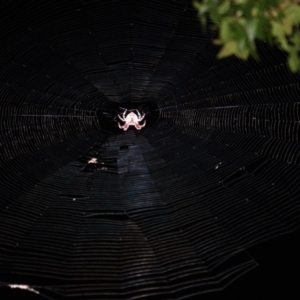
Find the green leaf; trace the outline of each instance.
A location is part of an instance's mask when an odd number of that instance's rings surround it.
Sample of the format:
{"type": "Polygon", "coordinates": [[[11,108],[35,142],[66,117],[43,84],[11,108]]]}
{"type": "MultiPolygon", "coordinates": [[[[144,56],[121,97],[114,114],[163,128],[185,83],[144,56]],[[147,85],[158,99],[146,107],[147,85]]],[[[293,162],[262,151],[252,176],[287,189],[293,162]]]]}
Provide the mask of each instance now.
{"type": "Polygon", "coordinates": [[[255,41],[253,40],[257,37],[256,36],[258,25],[258,20],[256,19],[251,19],[253,20],[248,20],[246,24],[246,30],[248,37],[250,41],[255,41]]]}
{"type": "Polygon", "coordinates": [[[230,7],[230,1],[227,0],[221,4],[218,8],[218,13],[221,15],[226,14],[228,11],[230,7]]]}
{"type": "Polygon", "coordinates": [[[283,25],[278,22],[274,21],[271,21],[271,25],[272,27],[271,31],[272,35],[273,36],[279,39],[283,37],[285,34],[284,30],[283,25]]]}
{"type": "Polygon", "coordinates": [[[241,52],[245,50],[246,48],[246,37],[244,37],[238,41],[238,50],[241,52]]]}
{"type": "Polygon", "coordinates": [[[300,70],[300,63],[299,58],[297,54],[298,53],[294,51],[292,52],[291,52],[288,58],[288,65],[291,71],[295,73],[296,72],[299,70],[300,70]]]}
{"type": "Polygon", "coordinates": [[[287,37],[282,37],[284,38],[278,39],[278,42],[281,48],[287,52],[291,51],[290,50],[290,47],[286,38],[287,37]]]}
{"type": "Polygon", "coordinates": [[[248,56],[249,56],[250,50],[248,49],[244,49],[243,51],[239,51],[235,53],[236,56],[241,59],[246,60],[247,60],[248,56]]]}
{"type": "Polygon", "coordinates": [[[290,39],[293,44],[294,44],[296,48],[300,49],[300,33],[298,30],[290,39]]]}
{"type": "Polygon", "coordinates": [[[219,52],[217,56],[220,60],[220,58],[224,58],[232,55],[237,53],[237,42],[233,40],[226,42],[225,44],[219,52]]]}
{"type": "Polygon", "coordinates": [[[300,23],[300,6],[296,4],[292,5],[291,5],[284,9],[285,14],[295,25],[300,23]]]}
{"type": "Polygon", "coordinates": [[[287,40],[285,34],[284,28],[282,24],[276,21],[271,21],[272,28],[271,31],[272,35],[276,38],[277,42],[282,49],[288,52],[290,51],[290,48],[287,42],[287,40]]]}
{"type": "Polygon", "coordinates": [[[300,5],[293,0],[259,0],[255,1],[245,0],[192,0],[195,8],[197,9],[199,18],[204,26],[209,18],[215,26],[214,31],[219,29],[219,37],[212,42],[222,47],[218,54],[218,58],[222,58],[234,55],[239,58],[246,59],[250,56],[259,61],[255,43],[257,39],[268,42],[271,45],[276,45],[282,50],[288,52],[288,65],[293,72],[300,71],[299,51],[300,47],[300,34],[298,26],[300,25],[300,5]]]}
{"type": "Polygon", "coordinates": [[[199,10],[200,13],[203,14],[208,11],[209,7],[209,6],[204,4],[204,5],[201,6],[199,10]]]}
{"type": "Polygon", "coordinates": [[[214,45],[223,45],[223,42],[222,41],[218,39],[214,39],[213,42],[214,45]]]}
{"type": "Polygon", "coordinates": [[[256,51],[255,46],[254,48],[250,48],[250,54],[248,54],[252,56],[250,57],[252,57],[257,61],[261,60],[260,59],[256,51]]]}
{"type": "Polygon", "coordinates": [[[262,17],[257,20],[256,37],[258,39],[264,40],[266,39],[266,35],[269,35],[269,31],[268,28],[270,28],[270,21],[267,19],[263,17],[262,17]]]}
{"type": "Polygon", "coordinates": [[[292,34],[293,27],[293,23],[291,19],[288,16],[286,17],[282,20],[282,24],[285,34],[290,35],[292,34]]]}
{"type": "Polygon", "coordinates": [[[236,0],[235,2],[238,4],[246,4],[247,2],[247,0],[236,0]]]}
{"type": "Polygon", "coordinates": [[[198,10],[198,12],[200,15],[206,13],[209,9],[209,5],[208,5],[204,3],[199,3],[198,1],[194,1],[193,4],[194,8],[198,10]]]}
{"type": "Polygon", "coordinates": [[[222,20],[222,16],[221,16],[215,11],[211,11],[210,13],[210,17],[213,22],[217,24],[220,24],[221,20],[222,20]]]}
{"type": "Polygon", "coordinates": [[[203,4],[202,4],[198,1],[193,1],[192,4],[194,8],[198,10],[199,9],[200,9],[203,4]]]}
{"type": "Polygon", "coordinates": [[[220,26],[220,37],[223,41],[227,41],[231,39],[232,35],[232,33],[230,25],[232,21],[232,19],[227,17],[222,20],[220,26]]]}
{"type": "Polygon", "coordinates": [[[258,7],[253,7],[251,11],[252,18],[253,17],[257,17],[259,12],[258,7]]]}

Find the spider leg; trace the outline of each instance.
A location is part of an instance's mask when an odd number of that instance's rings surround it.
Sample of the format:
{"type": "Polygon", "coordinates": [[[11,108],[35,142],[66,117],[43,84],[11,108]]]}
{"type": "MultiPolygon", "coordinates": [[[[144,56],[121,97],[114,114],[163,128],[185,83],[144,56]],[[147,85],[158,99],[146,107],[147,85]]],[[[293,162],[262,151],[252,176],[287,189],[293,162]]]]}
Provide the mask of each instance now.
{"type": "Polygon", "coordinates": [[[138,116],[138,121],[142,121],[145,116],[145,114],[141,115],[139,111],[137,110],[136,109],[138,116]]]}
{"type": "Polygon", "coordinates": [[[139,121],[142,121],[144,119],[145,115],[144,113],[143,116],[142,115],[139,121]]]}
{"type": "Polygon", "coordinates": [[[121,120],[124,122],[126,122],[126,115],[127,109],[123,112],[122,117],[118,114],[118,116],[120,119],[121,120]]]}
{"type": "Polygon", "coordinates": [[[146,122],[146,120],[141,126],[138,122],[134,123],[136,124],[134,125],[137,130],[141,130],[144,126],[145,128],[146,122]]]}
{"type": "Polygon", "coordinates": [[[119,119],[123,121],[124,122],[126,122],[125,118],[124,118],[119,115],[118,114],[119,119]]]}
{"type": "Polygon", "coordinates": [[[127,124],[126,122],[124,126],[123,125],[123,130],[126,131],[127,131],[127,130],[129,126],[128,122],[127,124]]]}
{"type": "Polygon", "coordinates": [[[137,130],[141,130],[141,127],[138,122],[134,122],[136,123],[134,125],[137,130]]]}

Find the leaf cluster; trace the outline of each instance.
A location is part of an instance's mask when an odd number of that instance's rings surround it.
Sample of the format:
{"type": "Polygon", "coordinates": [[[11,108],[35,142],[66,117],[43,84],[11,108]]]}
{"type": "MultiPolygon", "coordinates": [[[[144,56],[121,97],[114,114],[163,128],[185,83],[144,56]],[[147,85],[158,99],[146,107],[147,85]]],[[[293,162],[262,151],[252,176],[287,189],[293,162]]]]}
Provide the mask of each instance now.
{"type": "Polygon", "coordinates": [[[219,59],[234,55],[239,58],[246,60],[250,56],[259,61],[259,58],[256,49],[255,40],[267,41],[270,45],[275,45],[279,48],[287,53],[288,57],[287,63],[292,72],[300,72],[300,0],[193,0],[193,6],[197,9],[199,18],[203,26],[206,27],[208,19],[212,21],[219,30],[219,34],[218,38],[214,40],[214,44],[222,46],[218,54],[219,59]]]}

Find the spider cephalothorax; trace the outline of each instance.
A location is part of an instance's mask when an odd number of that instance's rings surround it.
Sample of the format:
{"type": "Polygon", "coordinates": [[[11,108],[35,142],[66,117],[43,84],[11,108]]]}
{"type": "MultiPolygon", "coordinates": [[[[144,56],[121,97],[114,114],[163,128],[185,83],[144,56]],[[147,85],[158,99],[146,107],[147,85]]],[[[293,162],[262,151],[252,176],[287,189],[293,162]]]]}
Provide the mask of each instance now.
{"type": "Polygon", "coordinates": [[[124,130],[125,131],[127,130],[129,126],[136,126],[134,127],[138,130],[141,130],[146,125],[146,121],[141,125],[138,123],[143,120],[145,116],[145,114],[141,115],[139,111],[137,109],[137,114],[133,113],[135,112],[131,112],[126,115],[127,110],[125,110],[122,115],[123,116],[118,115],[119,119],[125,123],[123,126],[118,123],[119,128],[124,130]]]}

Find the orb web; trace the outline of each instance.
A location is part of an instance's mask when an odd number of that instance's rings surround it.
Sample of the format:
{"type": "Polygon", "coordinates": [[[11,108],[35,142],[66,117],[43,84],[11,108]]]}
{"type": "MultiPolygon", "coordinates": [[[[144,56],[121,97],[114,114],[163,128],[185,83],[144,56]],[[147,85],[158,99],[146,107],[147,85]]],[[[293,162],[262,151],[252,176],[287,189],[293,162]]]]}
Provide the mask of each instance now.
{"type": "Polygon", "coordinates": [[[285,63],[285,54],[263,43],[256,44],[262,61],[242,61],[232,58],[216,61],[218,47],[210,43],[216,32],[203,32],[192,6],[185,1],[129,1],[117,1],[115,5],[94,1],[58,2],[35,2],[19,1],[2,3],[2,19],[6,21],[1,29],[2,53],[0,88],[0,147],[1,151],[0,228],[0,288],[31,292],[37,297],[52,299],[152,299],[157,296],[166,299],[191,299],[202,293],[211,293],[222,290],[258,265],[248,251],[249,247],[296,229],[299,225],[299,126],[300,122],[299,91],[299,75],[290,73],[285,63]],[[130,128],[125,132],[109,128],[117,126],[115,107],[126,107],[131,106],[146,108],[148,125],[140,132],[130,128]],[[99,118],[99,111],[108,115],[99,118]]]}

